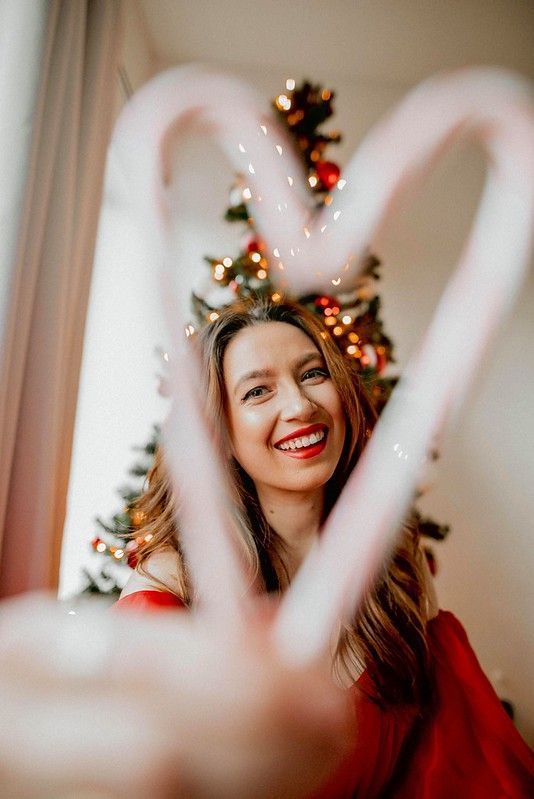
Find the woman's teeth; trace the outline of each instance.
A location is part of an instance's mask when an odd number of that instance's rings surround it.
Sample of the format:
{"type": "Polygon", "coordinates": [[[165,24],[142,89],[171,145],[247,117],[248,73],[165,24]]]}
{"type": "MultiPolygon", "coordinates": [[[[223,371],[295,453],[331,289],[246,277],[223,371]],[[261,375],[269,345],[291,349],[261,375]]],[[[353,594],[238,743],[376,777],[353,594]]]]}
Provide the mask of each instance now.
{"type": "Polygon", "coordinates": [[[278,446],[282,450],[292,450],[299,449],[313,445],[322,440],[325,436],[325,431],[321,430],[308,436],[299,437],[282,443],[278,446]]]}

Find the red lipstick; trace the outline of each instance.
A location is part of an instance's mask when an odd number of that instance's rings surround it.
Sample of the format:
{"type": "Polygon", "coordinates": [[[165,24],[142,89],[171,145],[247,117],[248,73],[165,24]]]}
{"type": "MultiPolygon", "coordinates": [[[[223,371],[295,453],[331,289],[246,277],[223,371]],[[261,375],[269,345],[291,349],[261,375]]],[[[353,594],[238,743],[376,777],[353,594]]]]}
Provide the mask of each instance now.
{"type": "Polygon", "coordinates": [[[286,436],[278,441],[275,446],[281,454],[297,459],[307,459],[312,458],[318,455],[325,449],[326,445],[328,429],[326,425],[322,424],[316,424],[314,425],[299,429],[286,436]],[[309,436],[313,433],[316,433],[320,431],[324,431],[325,435],[319,442],[305,447],[293,449],[280,449],[280,445],[287,441],[305,436],[309,436]]]}
{"type": "MultiPolygon", "coordinates": [[[[319,423],[307,427],[298,429],[294,431],[290,434],[282,438],[275,443],[274,446],[277,447],[281,444],[292,439],[310,435],[313,433],[324,430],[326,434],[328,427],[324,424],[319,423]]],[[[323,443],[322,441],[318,443],[323,443]]]]}
{"type": "Polygon", "coordinates": [[[308,447],[292,450],[278,450],[284,455],[297,459],[305,459],[312,458],[320,454],[326,448],[326,437],[317,443],[308,447]]]}

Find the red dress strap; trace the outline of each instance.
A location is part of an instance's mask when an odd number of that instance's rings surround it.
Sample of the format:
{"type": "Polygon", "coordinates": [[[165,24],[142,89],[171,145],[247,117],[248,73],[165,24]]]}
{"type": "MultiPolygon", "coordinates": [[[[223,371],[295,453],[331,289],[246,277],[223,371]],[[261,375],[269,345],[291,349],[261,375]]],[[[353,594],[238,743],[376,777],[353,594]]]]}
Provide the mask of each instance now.
{"type": "Polygon", "coordinates": [[[184,602],[177,596],[169,592],[154,590],[140,590],[127,595],[119,599],[112,607],[112,611],[133,610],[144,612],[156,612],[164,610],[180,608],[185,608],[184,602]]]}

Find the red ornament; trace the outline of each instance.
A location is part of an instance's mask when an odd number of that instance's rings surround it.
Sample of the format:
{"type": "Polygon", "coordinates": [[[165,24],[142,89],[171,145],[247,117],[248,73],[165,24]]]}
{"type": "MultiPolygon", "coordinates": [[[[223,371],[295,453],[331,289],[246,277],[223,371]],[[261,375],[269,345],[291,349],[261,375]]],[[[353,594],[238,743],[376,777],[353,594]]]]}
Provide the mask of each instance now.
{"type": "Polygon", "coordinates": [[[93,550],[97,551],[97,546],[103,541],[98,537],[96,537],[92,539],[91,543],[93,550]]]}
{"type": "Polygon", "coordinates": [[[139,546],[137,542],[133,540],[128,542],[125,548],[125,552],[127,555],[127,563],[130,568],[135,569],[138,561],[137,552],[139,546]]]}
{"type": "Polygon", "coordinates": [[[360,344],[362,352],[360,359],[361,364],[365,368],[374,370],[378,375],[384,370],[388,363],[385,348],[381,345],[377,347],[370,343],[360,344]]]}
{"type": "Polygon", "coordinates": [[[325,308],[331,308],[336,306],[337,302],[335,298],[327,295],[323,295],[316,298],[314,302],[315,306],[319,309],[324,311],[325,308]]]}
{"type": "Polygon", "coordinates": [[[261,253],[265,251],[265,242],[258,238],[254,237],[247,241],[246,246],[246,250],[248,254],[253,252],[257,252],[261,253]]]}
{"type": "Polygon", "coordinates": [[[429,569],[432,576],[435,577],[437,572],[437,565],[436,561],[435,556],[431,548],[425,546],[423,550],[429,569]]]}
{"type": "Polygon", "coordinates": [[[387,365],[387,358],[382,348],[377,348],[377,359],[376,370],[378,374],[381,374],[387,365]]]}
{"type": "Polygon", "coordinates": [[[127,564],[131,569],[135,569],[137,565],[138,561],[137,555],[136,552],[132,552],[128,554],[127,559],[127,564]]]}
{"type": "Polygon", "coordinates": [[[335,163],[327,161],[322,161],[318,160],[314,165],[317,176],[321,183],[329,190],[335,187],[339,179],[340,173],[340,169],[335,163]]]}

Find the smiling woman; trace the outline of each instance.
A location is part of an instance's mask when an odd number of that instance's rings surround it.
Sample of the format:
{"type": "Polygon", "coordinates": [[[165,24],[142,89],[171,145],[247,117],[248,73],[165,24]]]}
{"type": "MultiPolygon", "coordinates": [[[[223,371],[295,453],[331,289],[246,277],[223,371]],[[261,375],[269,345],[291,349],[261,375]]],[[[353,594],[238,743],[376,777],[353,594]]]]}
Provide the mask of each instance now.
{"type": "MultiPolygon", "coordinates": [[[[229,484],[253,590],[280,593],[286,589],[308,550],[318,538],[321,527],[360,456],[377,418],[357,375],[313,315],[297,304],[251,301],[230,307],[200,333],[199,341],[207,375],[207,414],[217,427],[228,464],[229,484]]],[[[422,707],[431,695],[431,679],[425,630],[429,607],[417,530],[407,523],[399,535],[397,550],[374,590],[369,594],[351,626],[341,632],[333,667],[340,682],[351,684],[366,669],[384,703],[414,702],[422,707]]],[[[150,542],[142,551],[137,572],[122,593],[124,598],[151,586],[174,593],[184,605],[194,605],[194,594],[173,516],[174,502],[161,450],[148,480],[148,489],[137,502],[147,522],[143,534],[152,534],[150,542]]]]}
{"type": "MultiPolygon", "coordinates": [[[[301,329],[285,322],[270,322],[243,329],[229,342],[224,359],[224,376],[227,398],[227,416],[233,456],[253,481],[262,507],[288,501],[295,491],[316,495],[321,506],[325,486],[332,476],[340,459],[344,444],[346,427],[343,407],[321,352],[301,329]],[[261,365],[258,371],[248,371],[255,363],[261,365]]],[[[322,514],[318,515],[314,534],[322,514]]]]}
{"type": "MultiPolygon", "coordinates": [[[[490,797],[526,797],[532,769],[531,757],[481,670],[461,625],[449,612],[439,611],[420,548],[417,528],[407,520],[400,531],[394,553],[331,650],[334,679],[353,692],[358,732],[345,761],[314,799],[370,799],[385,795],[401,799],[447,799],[451,796],[490,797]]],[[[207,377],[207,413],[216,426],[228,467],[229,489],[249,569],[250,588],[260,593],[281,594],[288,586],[309,549],[320,536],[322,526],[365,447],[377,419],[358,377],[314,316],[298,305],[251,300],[228,308],[198,336],[207,377]]],[[[174,500],[161,449],[148,479],[148,489],[136,503],[147,522],[142,534],[152,536],[117,606],[151,609],[195,607],[196,599],[174,518],[174,500]]]]}

